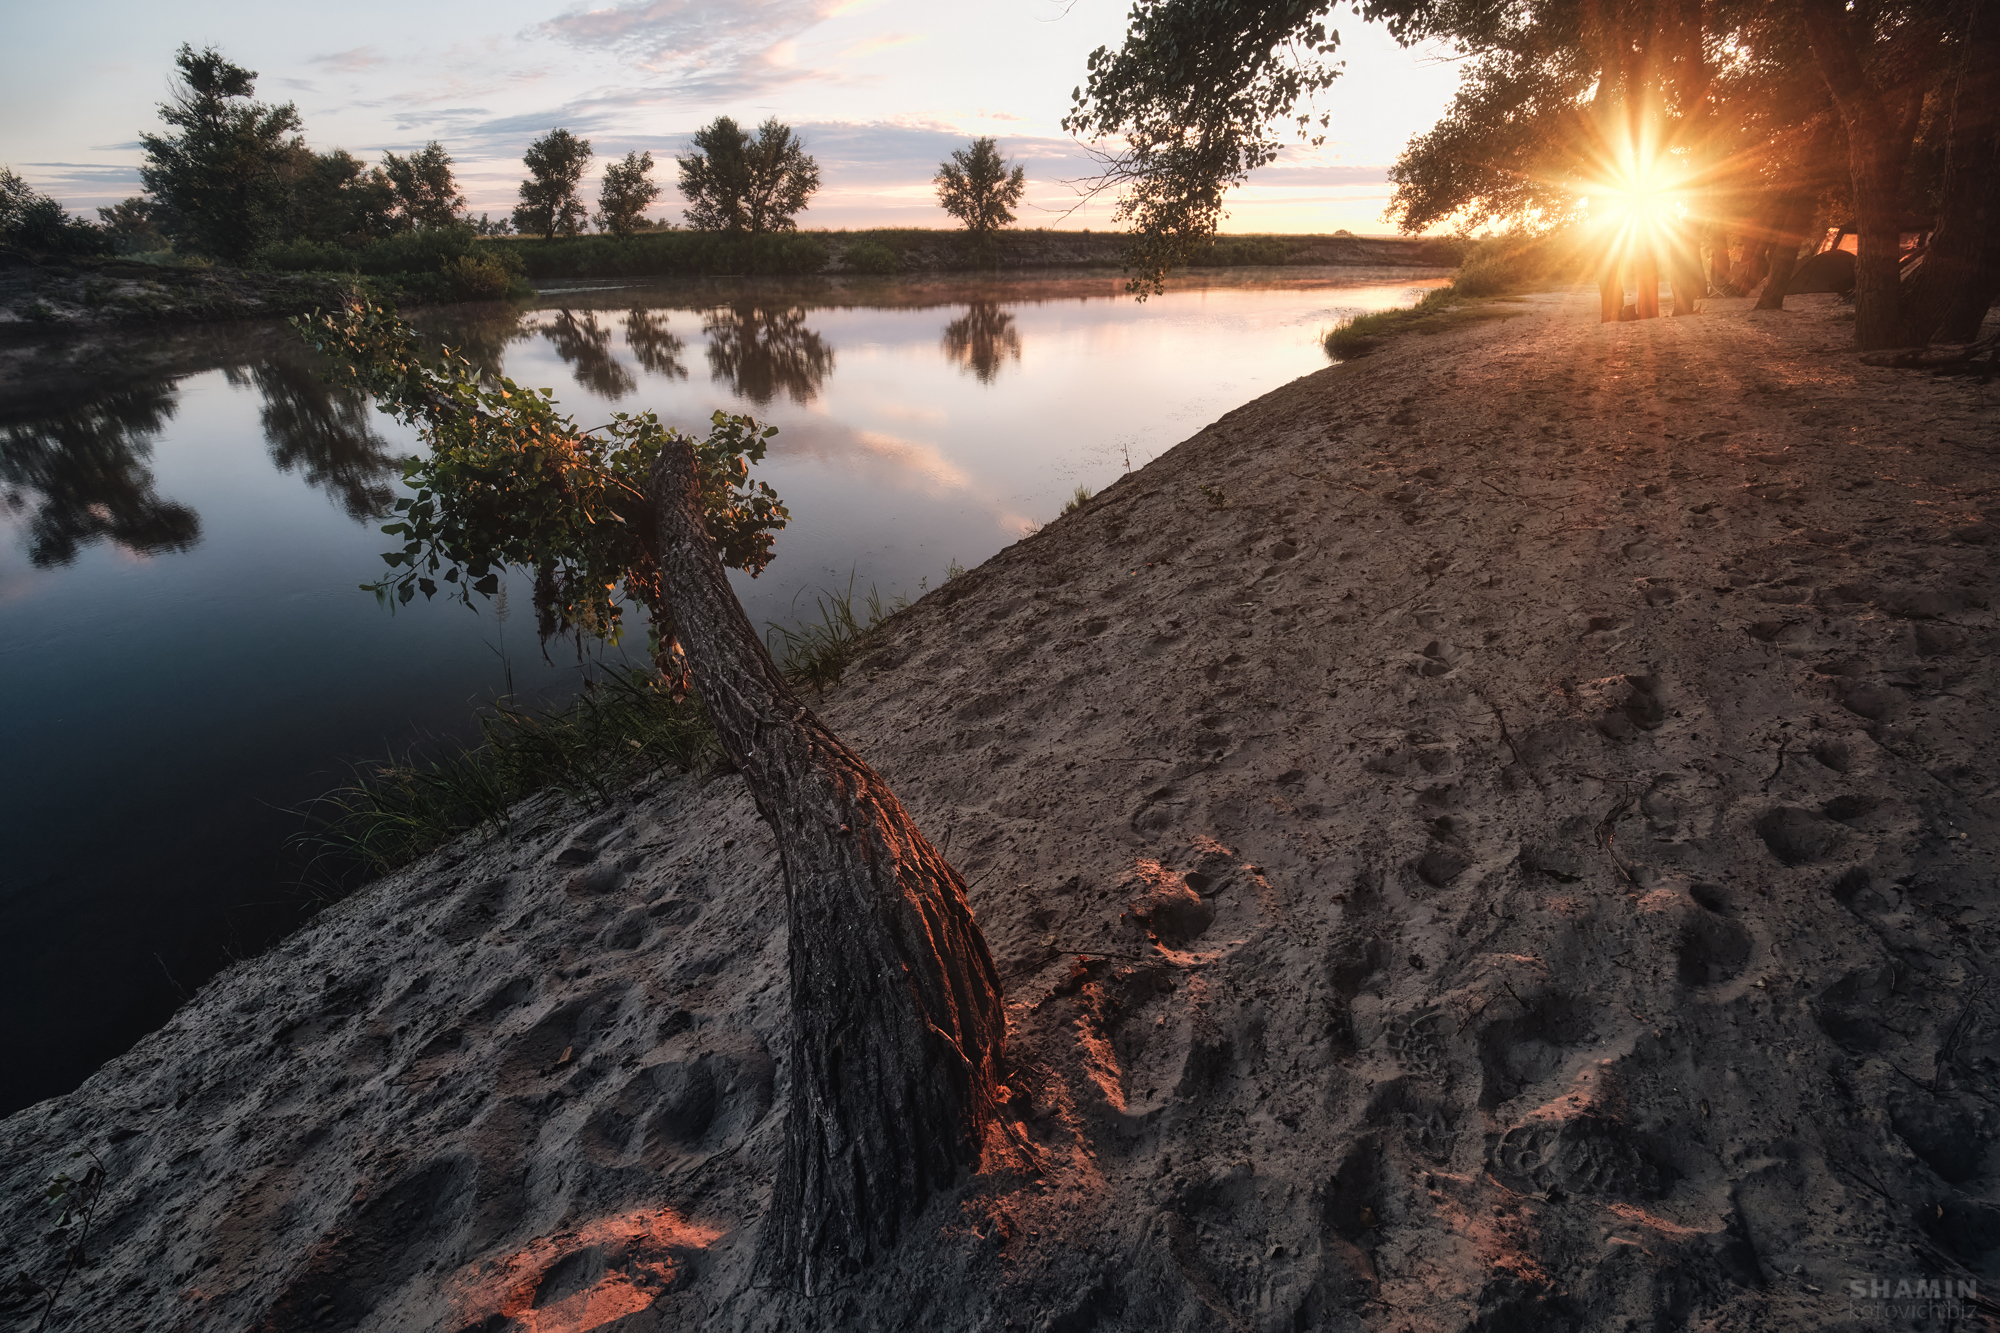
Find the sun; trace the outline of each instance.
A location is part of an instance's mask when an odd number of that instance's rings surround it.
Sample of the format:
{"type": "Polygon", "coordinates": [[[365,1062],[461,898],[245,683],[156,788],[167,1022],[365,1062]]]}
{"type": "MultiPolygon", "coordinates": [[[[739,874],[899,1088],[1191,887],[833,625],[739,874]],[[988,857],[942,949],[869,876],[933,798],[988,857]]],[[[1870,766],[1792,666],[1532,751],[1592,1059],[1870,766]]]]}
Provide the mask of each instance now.
{"type": "Polygon", "coordinates": [[[1598,163],[1577,189],[1589,217],[1592,245],[1603,262],[1624,268],[1663,252],[1686,221],[1685,177],[1673,155],[1636,139],[1621,146],[1598,163]]]}

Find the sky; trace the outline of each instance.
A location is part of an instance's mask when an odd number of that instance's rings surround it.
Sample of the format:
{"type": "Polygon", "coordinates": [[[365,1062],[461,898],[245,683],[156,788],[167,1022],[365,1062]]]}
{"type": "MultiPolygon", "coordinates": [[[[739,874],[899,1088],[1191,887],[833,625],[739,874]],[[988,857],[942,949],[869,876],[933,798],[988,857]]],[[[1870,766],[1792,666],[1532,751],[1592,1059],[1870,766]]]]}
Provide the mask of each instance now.
{"type": "MultiPolygon", "coordinates": [[[[1029,177],[1020,226],[1108,227],[1110,199],[1083,202],[1074,183],[1094,174],[1092,158],[1059,127],[1092,49],[1121,42],[1129,0],[660,0],[566,9],[551,0],[426,4],[355,0],[335,6],[220,0],[165,6],[131,0],[16,6],[9,19],[9,77],[0,83],[0,162],[77,211],[138,194],[139,132],[156,129],[178,45],[212,46],[257,73],[259,100],[296,102],[313,148],[342,147],[371,160],[439,140],[451,154],[473,214],[511,211],[528,141],[558,125],[590,140],[598,155],[584,190],[593,203],[602,166],[632,150],[651,150],[662,192],[654,217],[680,220],[672,159],[697,127],[722,114],[750,126],[772,115],[797,129],[820,165],[822,188],[800,220],[802,227],[951,226],[930,183],[941,159],[987,134],[1029,177]]],[[[1388,232],[1386,170],[1405,142],[1443,114],[1458,68],[1433,53],[1400,51],[1384,32],[1344,10],[1336,18],[1346,72],[1316,104],[1333,119],[1322,149],[1291,148],[1232,195],[1224,232],[1388,232]]]]}

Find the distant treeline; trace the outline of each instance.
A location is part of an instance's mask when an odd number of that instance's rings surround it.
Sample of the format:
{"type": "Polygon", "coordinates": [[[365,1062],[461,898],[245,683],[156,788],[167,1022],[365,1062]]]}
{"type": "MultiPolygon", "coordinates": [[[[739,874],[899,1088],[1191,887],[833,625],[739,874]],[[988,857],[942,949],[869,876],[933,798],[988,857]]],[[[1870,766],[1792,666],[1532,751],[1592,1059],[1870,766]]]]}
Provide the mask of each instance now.
{"type": "MultiPolygon", "coordinates": [[[[506,255],[508,266],[534,280],[648,276],[814,275],[828,271],[879,274],[913,271],[968,271],[1036,267],[1117,266],[1129,239],[1118,233],[1039,230],[1013,230],[983,234],[939,229],[884,228],[834,232],[808,231],[762,235],[676,230],[621,236],[598,234],[548,240],[532,238],[484,238],[475,243],[482,252],[506,255]]],[[[1453,238],[1414,241],[1307,235],[1250,235],[1217,237],[1193,262],[1202,267],[1395,263],[1456,267],[1465,244],[1453,238]]]]}

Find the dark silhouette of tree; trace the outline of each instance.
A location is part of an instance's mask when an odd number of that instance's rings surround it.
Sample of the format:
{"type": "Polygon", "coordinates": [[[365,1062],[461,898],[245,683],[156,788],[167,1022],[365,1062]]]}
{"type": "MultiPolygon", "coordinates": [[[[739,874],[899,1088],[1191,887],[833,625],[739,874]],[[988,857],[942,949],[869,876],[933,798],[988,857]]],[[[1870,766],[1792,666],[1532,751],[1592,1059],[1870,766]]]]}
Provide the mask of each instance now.
{"type": "Polygon", "coordinates": [[[226,372],[232,383],[253,385],[265,400],[259,416],[273,462],[283,472],[300,471],[308,483],[322,490],[353,519],[360,523],[389,515],[395,496],[393,484],[402,472],[402,458],[373,428],[374,405],[365,392],[328,382],[316,367],[297,357],[279,356],[226,372]]]}
{"type": "Polygon", "coordinates": [[[38,192],[10,168],[0,167],[0,242],[36,251],[63,254],[92,255],[113,252],[116,237],[109,229],[71,216],[59,202],[38,192]]]}
{"type": "Polygon", "coordinates": [[[120,254],[145,253],[165,249],[167,241],[154,219],[151,202],[135,195],[113,206],[97,208],[100,223],[110,235],[115,249],[120,254]]]}
{"type": "Polygon", "coordinates": [[[486,381],[496,381],[503,375],[507,349],[514,344],[532,339],[536,332],[527,322],[525,312],[517,308],[491,303],[477,306],[462,306],[453,311],[450,325],[452,350],[477,369],[486,381]]]}
{"type": "Polygon", "coordinates": [[[820,187],[817,164],[791,130],[773,118],[765,120],[754,139],[729,117],[721,117],[695,132],[690,155],[677,158],[680,189],[689,202],[684,216],[694,229],[758,234],[796,230],[794,215],[807,209],[809,197],[820,187]]]}
{"type": "Polygon", "coordinates": [[[1272,127],[1293,113],[1298,102],[1329,85],[1339,72],[1321,60],[1336,48],[1339,36],[1326,27],[1329,0],[1283,0],[1261,5],[1210,0],[1141,0],[1133,8],[1125,46],[1115,53],[1101,46],[1089,56],[1087,83],[1076,92],[1062,128],[1093,143],[1112,138],[1122,146],[1102,155],[1098,188],[1119,190],[1114,219],[1132,224],[1134,236],[1128,255],[1134,293],[1158,292],[1166,272],[1188,263],[1226,214],[1222,205],[1226,191],[1275,157],[1282,140],[1272,127]]]}
{"type": "Polygon", "coordinates": [[[439,142],[433,140],[418,152],[406,158],[385,151],[382,170],[393,187],[397,219],[402,229],[447,227],[457,223],[467,201],[457,188],[452,170],[453,160],[439,142]]]}
{"type": "Polygon", "coordinates": [[[381,168],[373,168],[342,148],[316,153],[301,145],[285,160],[284,169],[290,192],[282,235],[287,238],[303,238],[319,242],[357,244],[393,234],[403,226],[396,214],[396,191],[390,178],[381,168]]]}
{"type": "Polygon", "coordinates": [[[622,236],[630,234],[644,226],[644,211],[654,203],[661,187],[650,179],[653,161],[650,151],[641,153],[628,153],[624,160],[608,166],[603,177],[600,192],[600,208],[595,220],[600,229],[622,236]]]}
{"type": "Polygon", "coordinates": [[[659,312],[635,309],[627,313],[625,324],[627,344],[642,367],[651,373],[669,378],[686,379],[690,376],[682,360],[685,350],[684,340],[667,329],[667,317],[659,312]]]}
{"type": "Polygon", "coordinates": [[[1796,0],[1797,15],[1842,121],[1847,142],[1857,240],[1855,279],[1857,341],[1862,350],[1888,348],[1906,342],[1909,335],[1902,317],[1899,263],[1905,206],[1906,173],[1932,76],[1945,54],[1947,5],[1933,3],[1865,5],[1851,11],[1838,0],[1796,0]]]}
{"type": "Polygon", "coordinates": [[[145,154],[139,175],[157,207],[156,219],[176,244],[192,251],[235,262],[284,233],[291,202],[293,168],[304,149],[295,105],[270,106],[252,101],[257,73],[235,66],[211,46],[198,53],[185,43],[175,57],[180,77],[171,99],[158,108],[171,133],[139,135],[145,154]]]}
{"type": "Polygon", "coordinates": [[[1989,1],[1970,4],[1941,96],[1944,158],[1936,229],[1908,299],[1910,341],[1970,342],[1976,339],[1986,313],[2000,294],[2000,6],[1989,1]]]}
{"type": "Polygon", "coordinates": [[[200,539],[200,520],[192,508],[159,498],[145,461],[152,452],[154,438],[174,414],[178,397],[170,381],[125,386],[30,421],[0,427],[0,502],[17,515],[24,513],[29,559],[38,569],[70,564],[85,545],[107,539],[134,553],[144,555],[192,549],[200,539]]]}
{"type": "Polygon", "coordinates": [[[531,176],[519,185],[520,204],[514,209],[513,226],[523,235],[540,233],[547,239],[580,234],[589,212],[577,195],[582,176],[594,154],[589,141],[577,138],[565,129],[558,128],[531,143],[523,158],[531,176]]]}
{"type": "Polygon", "coordinates": [[[763,407],[782,393],[801,406],[813,402],[834,365],[834,352],[805,322],[804,307],[767,308],[754,300],[743,300],[707,313],[703,320],[712,379],[728,382],[737,394],[763,407]]]}
{"type": "Polygon", "coordinates": [[[1014,316],[992,301],[976,301],[969,304],[966,313],[946,326],[941,342],[947,358],[963,370],[969,370],[981,383],[992,384],[1006,360],[1019,361],[1021,354],[1021,338],[1014,324],[1014,316]]]}
{"type": "Polygon", "coordinates": [[[1017,166],[1009,173],[992,137],[979,137],[966,149],[955,150],[949,159],[942,163],[934,180],[941,207],[978,236],[1012,224],[1016,219],[1012,210],[1019,202],[1025,190],[1025,168],[1017,166]]]}
{"type": "Polygon", "coordinates": [[[577,312],[563,309],[541,330],[561,360],[572,367],[576,382],[582,387],[614,401],[637,389],[637,381],[611,352],[612,329],[599,324],[597,314],[591,311],[577,312]]]}

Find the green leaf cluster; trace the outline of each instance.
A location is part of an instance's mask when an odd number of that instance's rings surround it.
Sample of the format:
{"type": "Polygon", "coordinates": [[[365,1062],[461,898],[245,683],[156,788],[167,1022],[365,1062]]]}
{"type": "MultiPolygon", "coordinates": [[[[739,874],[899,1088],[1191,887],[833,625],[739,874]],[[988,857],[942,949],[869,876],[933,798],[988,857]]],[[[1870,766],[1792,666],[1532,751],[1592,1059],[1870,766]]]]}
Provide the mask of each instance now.
{"type": "Polygon", "coordinates": [[[577,631],[614,644],[621,637],[624,603],[638,603],[651,615],[654,655],[664,668],[672,649],[672,609],[660,578],[650,480],[655,460],[669,443],[685,443],[695,454],[706,527],[725,565],[758,576],[773,556],[774,535],[790,518],[772,487],[750,475],[777,429],[717,410],[705,438],[662,426],[655,413],[620,414],[588,432],[556,408],[551,389],[529,390],[505,378],[490,382],[462,355],[431,350],[388,307],[360,304],[293,321],[310,344],[337,361],[336,375],[375,397],[379,408],[420,429],[431,448],[404,463],[403,480],[417,493],[396,503],[396,518],[382,530],[402,543],[382,556],[390,571],[364,588],[392,607],[443,592],[469,605],[473,595],[493,596],[506,565],[534,571],[537,618],[544,636],[577,631]]]}

